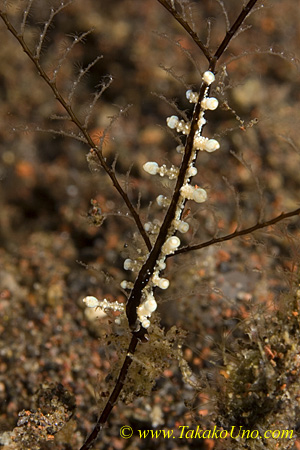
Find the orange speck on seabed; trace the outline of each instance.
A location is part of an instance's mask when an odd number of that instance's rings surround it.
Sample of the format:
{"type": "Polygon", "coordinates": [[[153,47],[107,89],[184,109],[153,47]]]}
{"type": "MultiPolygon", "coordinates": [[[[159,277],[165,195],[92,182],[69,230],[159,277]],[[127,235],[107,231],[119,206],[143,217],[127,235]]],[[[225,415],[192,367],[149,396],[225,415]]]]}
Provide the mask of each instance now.
{"type": "Polygon", "coordinates": [[[219,250],[217,254],[218,256],[219,261],[222,262],[226,262],[230,260],[231,259],[230,254],[230,253],[224,250],[219,250]]]}
{"type": "Polygon", "coordinates": [[[205,438],[204,443],[206,450],[212,450],[215,446],[215,441],[212,439],[206,439],[205,438]]]}
{"type": "Polygon", "coordinates": [[[266,17],[261,20],[261,24],[263,31],[265,31],[267,33],[271,33],[275,30],[276,26],[275,21],[270,17],[266,17]]]}
{"type": "Polygon", "coordinates": [[[193,364],[196,366],[200,366],[201,364],[201,359],[198,357],[197,357],[193,359],[193,364]]]}
{"type": "Polygon", "coordinates": [[[198,275],[201,277],[204,277],[205,275],[205,269],[201,269],[198,271],[198,275]]]}
{"type": "Polygon", "coordinates": [[[106,246],[108,250],[116,248],[119,241],[119,236],[116,234],[110,234],[108,239],[107,242],[107,246],[106,246]]]}
{"type": "Polygon", "coordinates": [[[24,178],[32,178],[35,172],[34,168],[31,164],[26,161],[20,161],[16,166],[16,172],[19,177],[24,178]]]}
{"type": "Polygon", "coordinates": [[[200,409],[198,412],[198,413],[200,416],[204,416],[208,415],[209,412],[208,409],[200,409]]]}
{"type": "Polygon", "coordinates": [[[229,377],[229,375],[227,371],[223,369],[222,368],[219,372],[224,378],[228,379],[229,377]]]}
{"type": "Polygon", "coordinates": [[[269,358],[273,359],[277,356],[277,352],[275,351],[273,352],[269,346],[266,345],[265,344],[264,349],[266,356],[271,357],[269,358]]]}
{"type": "Polygon", "coordinates": [[[173,376],[174,374],[172,370],[168,369],[165,369],[163,373],[165,377],[169,378],[173,376]]]}

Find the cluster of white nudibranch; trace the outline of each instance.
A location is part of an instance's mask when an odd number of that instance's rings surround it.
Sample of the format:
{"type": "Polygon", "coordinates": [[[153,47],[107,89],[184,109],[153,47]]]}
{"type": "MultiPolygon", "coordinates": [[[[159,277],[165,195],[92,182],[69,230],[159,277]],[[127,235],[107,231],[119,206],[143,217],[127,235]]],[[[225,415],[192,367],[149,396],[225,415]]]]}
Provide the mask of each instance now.
{"type": "MultiPolygon", "coordinates": [[[[160,276],[160,272],[166,268],[166,257],[176,252],[180,245],[180,239],[176,236],[176,232],[185,233],[189,230],[189,224],[181,219],[182,214],[186,200],[193,200],[198,203],[206,202],[207,198],[207,194],[205,189],[190,184],[190,178],[197,174],[197,170],[194,164],[198,151],[205,151],[209,153],[213,152],[220,148],[219,141],[202,136],[202,129],[206,122],[204,117],[206,110],[215,110],[218,106],[218,100],[213,97],[209,97],[209,87],[215,80],[215,76],[211,71],[206,71],[203,75],[202,79],[205,86],[205,90],[203,98],[201,102],[201,109],[197,125],[199,125],[194,137],[194,144],[187,171],[186,172],[184,182],[180,190],[180,195],[176,210],[175,217],[171,225],[157,261],[154,270],[142,292],[142,301],[137,308],[137,316],[141,325],[145,328],[150,327],[150,317],[157,307],[157,303],[153,293],[153,288],[167,289],[169,286],[169,280],[160,276]]],[[[172,165],[169,169],[165,164],[160,166],[155,162],[145,162],[143,167],[146,172],[153,175],[167,176],[170,180],[177,179],[180,168],[172,165]]],[[[116,302],[114,303],[107,302],[107,300],[99,301],[93,297],[86,297],[84,300],[88,307],[99,307],[104,310],[109,309],[116,311],[124,311],[124,306],[116,302]]],[[[166,119],[168,127],[184,135],[188,135],[191,127],[191,123],[180,119],[174,115],[166,119]]],[[[134,260],[127,258],[124,262],[124,269],[136,272],[141,268],[145,260],[141,259],[134,260]]],[[[147,233],[154,235],[159,233],[160,227],[158,221],[154,221],[145,223],[144,228],[147,233]]],[[[165,208],[169,206],[171,201],[169,198],[163,195],[159,195],[156,200],[159,206],[165,208]]],[[[198,103],[199,98],[199,94],[188,89],[186,96],[190,103],[198,103]]],[[[131,290],[134,286],[132,282],[124,280],[120,283],[122,288],[131,290]]],[[[178,145],[176,149],[178,153],[184,154],[185,150],[184,145],[178,145]]]]}
{"type": "MultiPolygon", "coordinates": [[[[86,296],[83,300],[84,304],[85,303],[88,308],[99,308],[104,312],[106,313],[106,311],[110,310],[114,312],[121,312],[121,314],[125,314],[125,305],[117,302],[111,302],[104,298],[101,302],[96,297],[92,296],[86,296]]],[[[116,323],[120,323],[120,319],[118,316],[115,320],[116,323]]]]}

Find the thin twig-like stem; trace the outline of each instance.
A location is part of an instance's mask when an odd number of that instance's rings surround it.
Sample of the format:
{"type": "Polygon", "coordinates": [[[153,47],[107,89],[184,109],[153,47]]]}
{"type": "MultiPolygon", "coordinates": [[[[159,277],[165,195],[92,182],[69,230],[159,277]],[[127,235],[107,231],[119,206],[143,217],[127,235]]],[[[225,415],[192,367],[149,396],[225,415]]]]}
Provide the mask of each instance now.
{"type": "MultiPolygon", "coordinates": [[[[198,122],[201,109],[201,102],[204,97],[207,86],[204,82],[200,89],[198,102],[195,106],[191,123],[190,133],[187,137],[184,154],[170,206],[167,211],[153,249],[147,234],[144,229],[139,216],[125,192],[120,185],[112,167],[108,166],[102,153],[74,112],[70,104],[65,100],[56,87],[55,80],[51,80],[41,66],[38,58],[33,55],[23,38],[23,34],[19,34],[9,21],[5,13],[0,10],[0,16],[9,30],[19,42],[25,52],[34,64],[39,74],[49,86],[55,97],[65,110],[72,121],[80,131],[90,147],[96,155],[101,165],[110,178],[126,204],[144,240],[149,252],[147,260],[141,269],[136,280],[127,304],[126,312],[129,324],[133,330],[131,339],[126,356],[114,388],[94,428],[80,450],[90,450],[107,420],[122,391],[129,369],[133,360],[133,356],[140,341],[146,342],[147,331],[141,326],[139,331],[135,331],[137,315],[136,310],[140,303],[143,289],[148,282],[151,276],[172,222],[174,218],[180,197],[180,190],[184,183],[194,145],[194,138],[198,128],[198,122]]],[[[232,38],[237,32],[247,15],[253,7],[257,0],[250,0],[244,8],[231,28],[227,33],[214,55],[207,46],[203,44],[196,33],[172,6],[165,0],[158,0],[160,4],[166,8],[191,37],[209,62],[208,70],[215,72],[217,62],[226,49],[232,38]]],[[[222,239],[227,240],[242,234],[248,234],[244,230],[233,233],[222,239]]],[[[215,243],[219,240],[215,239],[208,243],[200,244],[199,249],[215,243]]],[[[281,220],[295,214],[287,213],[280,216],[281,220]]],[[[251,231],[264,227],[259,224],[251,231]]],[[[181,248],[176,254],[184,252],[181,248]]]]}
{"type": "Polygon", "coordinates": [[[180,254],[189,252],[194,250],[198,250],[212,245],[217,244],[242,236],[249,234],[261,229],[266,228],[282,221],[282,220],[300,215],[300,208],[286,213],[282,213],[278,216],[275,217],[267,221],[260,223],[260,222],[250,227],[243,229],[234,231],[234,232],[227,235],[216,238],[212,238],[211,240],[203,242],[203,243],[185,247],[181,248],[174,252],[172,256],[180,254]]]}
{"type": "MultiPolygon", "coordinates": [[[[190,132],[187,138],[184,155],[177,180],[172,199],[159,233],[155,243],[149,255],[147,260],[141,269],[136,280],[127,304],[126,312],[130,327],[134,329],[136,325],[137,314],[136,310],[140,303],[143,289],[148,282],[154,270],[155,265],[175,214],[180,195],[180,190],[184,182],[185,174],[188,169],[190,157],[193,149],[195,134],[198,128],[198,121],[201,108],[201,103],[207,86],[204,82],[200,89],[198,102],[194,109],[190,132]]],[[[80,450],[89,450],[95,441],[104,424],[107,420],[114,406],[123,387],[130,366],[132,362],[132,357],[137,347],[139,341],[145,342],[147,331],[141,326],[139,331],[133,331],[131,341],[119,377],[106,405],[97,422],[93,430],[80,450]]],[[[250,10],[244,8],[242,12],[233,26],[226,35],[215,55],[211,57],[210,53],[200,40],[197,44],[208,59],[209,63],[209,70],[214,72],[216,67],[217,61],[225,50],[228,44],[250,10]],[[234,32],[232,32],[233,27],[236,27],[234,32]]],[[[158,0],[162,5],[166,7],[197,43],[198,37],[194,32],[190,33],[189,27],[186,28],[186,24],[181,17],[177,18],[174,14],[174,10],[168,6],[165,0],[158,0]]],[[[250,0],[254,5],[256,0],[250,0]]]]}
{"type": "Polygon", "coordinates": [[[168,2],[167,0],[158,0],[159,3],[163,6],[171,13],[178,23],[180,23],[182,26],[192,38],[193,40],[203,53],[208,61],[210,61],[212,57],[212,54],[211,54],[209,49],[199,38],[197,34],[183,18],[168,2]]]}
{"type": "Polygon", "coordinates": [[[99,417],[95,426],[83,445],[79,450],[89,450],[97,439],[98,435],[102,429],[108,418],[114,406],[117,401],[126,379],[127,374],[133,360],[132,356],[134,355],[137,346],[139,342],[144,336],[144,330],[140,330],[139,332],[133,334],[128,348],[127,353],[118,378],[114,388],[100,416],[99,417]]]}
{"type": "Polygon", "coordinates": [[[80,131],[93,151],[102,167],[110,178],[114,186],[122,197],[130,212],[145,243],[149,251],[151,250],[152,246],[149,237],[145,231],[139,215],[132,204],[128,196],[121,186],[116,176],[115,172],[107,163],[101,151],[97,146],[84,126],[73,110],[70,104],[66,101],[57,88],[55,81],[49,78],[49,77],[39,62],[39,58],[34,55],[24,40],[23,35],[18,33],[9,20],[6,13],[0,10],[0,16],[8,29],[18,41],[23,49],[35,66],[39,74],[46,83],[49,86],[58,102],[60,103],[69,116],[70,119],[80,131]]]}
{"type": "MultiPolygon", "coordinates": [[[[194,110],[191,125],[191,129],[186,141],[185,152],[182,162],[170,205],[168,209],[156,241],[145,263],[142,267],[135,282],[126,306],[126,312],[129,324],[132,329],[135,329],[137,318],[137,308],[141,302],[142,290],[147,284],[152,274],[163,245],[167,236],[168,231],[174,218],[180,195],[180,190],[184,182],[185,176],[193,149],[195,135],[198,129],[198,122],[201,109],[201,102],[203,99],[207,85],[203,82],[199,94],[199,98],[194,110]]],[[[216,65],[217,61],[225,50],[230,41],[241,25],[249,12],[257,0],[250,0],[248,4],[243,9],[231,28],[227,33],[214,56],[208,58],[209,62],[209,70],[215,72],[216,65]]],[[[164,0],[157,0],[171,12],[174,17],[178,20],[175,10],[164,0]]]]}
{"type": "Polygon", "coordinates": [[[180,196],[180,190],[184,183],[185,177],[189,166],[190,160],[194,145],[194,138],[198,128],[198,122],[201,110],[201,101],[203,100],[207,86],[204,82],[200,88],[199,99],[195,107],[191,124],[191,129],[186,141],[184,158],[183,157],[176,184],[172,197],[170,205],[166,213],[165,217],[154,245],[146,261],[142,267],[135,282],[126,306],[126,312],[129,324],[132,329],[135,329],[137,317],[137,308],[141,301],[142,291],[147,284],[154,271],[155,266],[161,252],[161,249],[167,237],[168,231],[175,216],[180,196]]]}
{"type": "Polygon", "coordinates": [[[236,34],[249,13],[257,2],[257,0],[250,0],[247,4],[243,9],[238,17],[231,27],[227,32],[224,38],[214,55],[214,58],[219,59],[225,51],[234,35],[236,34]]]}

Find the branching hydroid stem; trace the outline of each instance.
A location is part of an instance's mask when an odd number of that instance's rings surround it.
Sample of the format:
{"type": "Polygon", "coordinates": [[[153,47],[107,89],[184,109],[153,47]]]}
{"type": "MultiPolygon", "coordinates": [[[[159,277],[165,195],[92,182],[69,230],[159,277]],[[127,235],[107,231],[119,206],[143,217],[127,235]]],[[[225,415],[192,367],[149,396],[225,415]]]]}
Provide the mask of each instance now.
{"type": "Polygon", "coordinates": [[[125,191],[122,188],[117,178],[114,170],[107,164],[100,148],[99,148],[91,137],[89,133],[76,114],[73,110],[71,105],[67,102],[57,88],[55,81],[49,77],[39,62],[39,58],[32,53],[25,41],[22,34],[19,34],[8,19],[6,13],[0,10],[0,16],[8,29],[19,42],[23,50],[28,56],[35,66],[39,74],[51,89],[56,99],[62,106],[69,116],[70,119],[80,131],[91,149],[92,149],[102,167],[110,178],[114,186],[122,197],[130,212],[145,243],[149,251],[151,250],[152,246],[149,237],[145,231],[141,221],[139,215],[134,207],[125,191]]]}
{"type": "Polygon", "coordinates": [[[281,213],[280,215],[273,218],[267,221],[260,223],[260,222],[250,227],[243,229],[239,230],[235,230],[235,231],[227,235],[216,238],[212,238],[211,240],[203,242],[203,243],[185,247],[181,248],[174,252],[175,253],[171,256],[189,252],[194,250],[198,250],[216,244],[220,243],[255,232],[256,231],[274,225],[282,220],[300,215],[300,208],[287,213],[281,213]]]}
{"type": "Polygon", "coordinates": [[[214,56],[217,60],[220,58],[228,46],[230,42],[233,37],[237,32],[247,16],[257,2],[257,0],[250,0],[247,4],[243,9],[238,17],[231,27],[227,32],[222,42],[215,53],[214,56]]]}
{"type": "MultiPolygon", "coordinates": [[[[202,136],[199,132],[199,122],[203,110],[212,108],[204,106],[203,101],[210,100],[211,104],[218,100],[208,98],[209,90],[209,83],[203,78],[199,93],[191,93],[197,95],[191,122],[186,124],[185,132],[187,136],[180,167],[176,172],[177,180],[172,196],[169,200],[168,208],[153,247],[137,211],[117,179],[113,165],[108,165],[102,153],[101,141],[97,146],[87,130],[87,121],[82,123],[71,106],[71,95],[68,102],[57,89],[55,76],[51,79],[40,64],[39,57],[48,26],[44,30],[36,54],[31,51],[24,40],[24,30],[26,22],[27,12],[24,17],[20,33],[12,26],[4,12],[0,10],[0,15],[9,30],[15,37],[36,68],[39,74],[51,89],[55,97],[66,112],[71,122],[76,126],[80,133],[77,137],[88,145],[102,167],[108,175],[127,206],[145,243],[148,250],[148,255],[138,274],[127,303],[126,308],[127,317],[132,333],[131,340],[121,369],[115,385],[94,428],[80,450],[86,450],[90,449],[101,431],[119,397],[122,390],[138,344],[147,341],[147,331],[143,323],[138,322],[137,308],[140,306],[145,288],[153,275],[157,262],[163,252],[165,257],[203,248],[218,243],[251,233],[275,224],[283,220],[300,214],[300,208],[288,213],[284,213],[274,218],[264,222],[259,222],[254,226],[240,230],[236,230],[232,233],[222,237],[214,238],[201,244],[189,246],[173,251],[168,255],[166,248],[176,248],[176,239],[180,242],[175,235],[177,229],[174,225],[175,221],[180,222],[181,216],[186,199],[191,199],[194,187],[185,190],[185,194],[182,188],[188,186],[191,176],[189,172],[196,159],[199,150],[203,150],[201,142],[202,136]],[[198,146],[194,146],[196,141],[198,146]]],[[[249,0],[225,36],[215,53],[199,39],[198,35],[174,7],[174,3],[167,0],[157,0],[161,5],[165,7],[189,34],[208,61],[208,71],[213,77],[216,72],[218,61],[227,48],[231,40],[238,32],[245,19],[258,0],[249,0]]],[[[219,148],[216,140],[211,139],[209,145],[206,150],[211,152],[219,148]]],[[[63,62],[62,58],[57,67],[63,62]]]]}
{"type": "MultiPolygon", "coordinates": [[[[180,191],[184,183],[189,165],[191,161],[191,156],[194,149],[194,140],[199,127],[198,123],[201,111],[201,103],[209,91],[209,84],[203,80],[200,90],[198,100],[195,106],[192,119],[189,133],[187,137],[184,154],[176,184],[171,201],[156,241],[145,263],[142,267],[135,282],[126,306],[126,312],[130,328],[136,331],[137,323],[137,309],[141,302],[142,292],[148,283],[153,273],[163,245],[165,242],[177,209],[180,197],[180,191]]],[[[226,35],[212,58],[206,51],[206,47],[200,42],[196,41],[209,61],[209,66],[208,71],[214,74],[217,61],[226,49],[230,41],[239,28],[257,0],[250,0],[244,8],[226,35]]],[[[165,6],[184,27],[186,29],[187,23],[179,16],[182,20],[178,20],[178,15],[175,9],[164,0],[157,0],[164,6],[165,6]]],[[[191,36],[195,41],[195,35],[191,36]]]]}
{"type": "MultiPolygon", "coordinates": [[[[194,138],[198,128],[198,121],[201,109],[201,102],[204,97],[208,84],[202,83],[199,94],[199,98],[194,110],[190,131],[186,141],[184,155],[172,199],[154,246],[149,255],[147,260],[141,269],[132,290],[126,306],[126,312],[129,324],[135,330],[137,319],[137,308],[140,303],[142,295],[142,291],[152,275],[157,259],[168,234],[168,231],[174,218],[180,195],[180,190],[183,185],[194,143],[194,138]]],[[[128,348],[126,357],[123,364],[116,384],[93,430],[80,450],[89,450],[95,441],[104,424],[105,424],[122,389],[130,366],[132,362],[132,356],[135,352],[139,341],[146,342],[146,338],[147,330],[141,326],[139,331],[133,331],[131,341],[128,348]]],[[[256,2],[256,0],[251,0],[243,10],[227,34],[213,57],[209,53],[201,42],[197,44],[210,62],[208,70],[214,73],[217,61],[223,53],[237,30],[249,12],[256,2]]],[[[163,0],[158,0],[162,5],[166,7],[167,3],[163,0]]],[[[197,35],[194,36],[187,30],[194,40],[198,39],[197,35]]],[[[174,16],[174,10],[169,7],[168,9],[174,16]]]]}
{"type": "Polygon", "coordinates": [[[209,62],[211,60],[212,56],[207,46],[203,44],[203,43],[199,38],[197,34],[192,29],[190,26],[176,10],[169,4],[167,0],[158,0],[159,3],[167,9],[182,26],[188,33],[196,44],[201,50],[209,62]]]}

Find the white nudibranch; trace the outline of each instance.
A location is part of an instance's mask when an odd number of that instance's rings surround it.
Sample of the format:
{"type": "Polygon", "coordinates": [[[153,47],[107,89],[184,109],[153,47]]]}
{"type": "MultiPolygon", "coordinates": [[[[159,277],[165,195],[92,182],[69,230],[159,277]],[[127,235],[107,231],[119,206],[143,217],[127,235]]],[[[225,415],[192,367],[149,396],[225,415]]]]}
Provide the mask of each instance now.
{"type": "Polygon", "coordinates": [[[137,309],[137,314],[139,319],[141,323],[144,328],[148,328],[150,326],[150,322],[148,318],[150,318],[152,314],[156,309],[157,307],[157,303],[154,297],[152,292],[146,294],[146,298],[145,300],[142,304],[141,303],[137,309]]]}
{"type": "Polygon", "coordinates": [[[132,289],[133,287],[133,283],[129,281],[125,280],[123,280],[120,284],[120,286],[124,289],[132,289]]]}
{"type": "Polygon", "coordinates": [[[174,129],[176,128],[177,133],[181,132],[186,135],[189,133],[190,129],[190,123],[186,122],[183,120],[178,120],[180,119],[176,116],[174,115],[172,116],[167,118],[166,123],[167,121],[167,126],[172,129],[174,129]]]}
{"type": "Polygon", "coordinates": [[[203,81],[209,85],[213,83],[215,80],[215,75],[210,71],[206,71],[205,73],[204,71],[203,78],[202,76],[203,81]]]}
{"type": "Polygon", "coordinates": [[[194,187],[188,184],[184,184],[186,185],[183,185],[180,192],[183,197],[189,200],[193,200],[198,203],[202,203],[206,201],[207,199],[207,194],[205,190],[201,188],[197,187],[194,187]]]}
{"type": "Polygon", "coordinates": [[[88,296],[84,298],[83,301],[86,305],[86,306],[90,308],[94,308],[98,306],[99,306],[99,301],[96,297],[92,296],[88,296]]]}
{"type": "Polygon", "coordinates": [[[161,195],[160,195],[156,198],[157,204],[161,207],[168,207],[170,205],[171,201],[170,199],[165,196],[161,195]]]}
{"type": "Polygon", "coordinates": [[[197,134],[194,139],[194,147],[199,150],[204,150],[208,152],[213,152],[220,148],[220,145],[218,141],[214,139],[209,139],[198,134],[197,134]]]}
{"type": "Polygon", "coordinates": [[[165,242],[162,247],[162,252],[167,255],[171,254],[179,247],[180,243],[180,239],[176,236],[170,236],[165,242]]]}
{"type": "Polygon", "coordinates": [[[143,165],[143,169],[148,173],[152,175],[156,175],[158,171],[159,166],[158,165],[156,162],[148,162],[143,165]]]}
{"type": "Polygon", "coordinates": [[[186,222],[176,219],[174,219],[173,224],[176,230],[177,230],[182,233],[186,233],[189,229],[189,224],[186,222]]]}
{"type": "Polygon", "coordinates": [[[139,306],[138,311],[144,310],[143,311],[143,315],[147,315],[148,316],[157,309],[157,304],[153,294],[148,294],[146,301],[139,306]]]}
{"type": "Polygon", "coordinates": [[[208,98],[204,98],[201,102],[201,107],[206,110],[215,110],[218,106],[218,101],[216,98],[212,97],[206,97],[208,98]]]}
{"type": "Polygon", "coordinates": [[[213,152],[220,148],[220,145],[218,141],[214,139],[209,139],[205,144],[205,150],[208,152],[213,152]]]}
{"type": "Polygon", "coordinates": [[[92,296],[88,296],[83,299],[83,301],[87,307],[92,308],[100,307],[103,310],[110,309],[114,311],[119,311],[124,312],[124,304],[118,303],[117,301],[115,302],[110,302],[106,299],[105,298],[101,301],[99,301],[96,297],[92,296]]]}
{"type": "Polygon", "coordinates": [[[160,270],[164,270],[166,268],[166,264],[163,259],[159,260],[158,259],[156,266],[157,269],[160,270]]]}
{"type": "Polygon", "coordinates": [[[180,169],[173,165],[168,169],[164,163],[160,168],[156,162],[148,162],[143,165],[143,169],[148,173],[152,175],[154,175],[159,174],[161,177],[166,176],[171,180],[177,178],[180,169]]]}
{"type": "Polygon", "coordinates": [[[167,118],[167,126],[172,129],[175,129],[179,121],[179,118],[177,116],[173,115],[173,116],[167,118]]]}
{"type": "Polygon", "coordinates": [[[145,231],[151,234],[158,234],[160,229],[160,225],[159,221],[155,220],[152,222],[146,222],[144,225],[144,227],[145,231]]]}
{"type": "Polygon", "coordinates": [[[192,166],[188,168],[188,172],[187,173],[189,177],[195,176],[197,173],[197,168],[193,166],[192,166]]]}
{"type": "Polygon", "coordinates": [[[195,92],[194,92],[191,90],[187,90],[186,93],[186,97],[189,101],[191,103],[197,103],[199,98],[199,94],[195,92]]]}
{"type": "Polygon", "coordinates": [[[177,153],[181,153],[182,154],[184,153],[185,147],[181,144],[177,146],[176,149],[177,153]]]}
{"type": "Polygon", "coordinates": [[[168,288],[169,286],[169,280],[164,278],[160,278],[157,271],[153,273],[152,277],[152,281],[154,285],[159,287],[159,288],[164,290],[168,288]]]}
{"type": "Polygon", "coordinates": [[[123,264],[123,266],[124,270],[128,270],[133,271],[139,270],[141,266],[141,262],[140,262],[136,260],[131,260],[130,258],[126,258],[123,264]]]}
{"type": "Polygon", "coordinates": [[[145,318],[141,321],[141,325],[142,323],[143,328],[147,329],[150,325],[151,324],[149,320],[145,318]]]}

